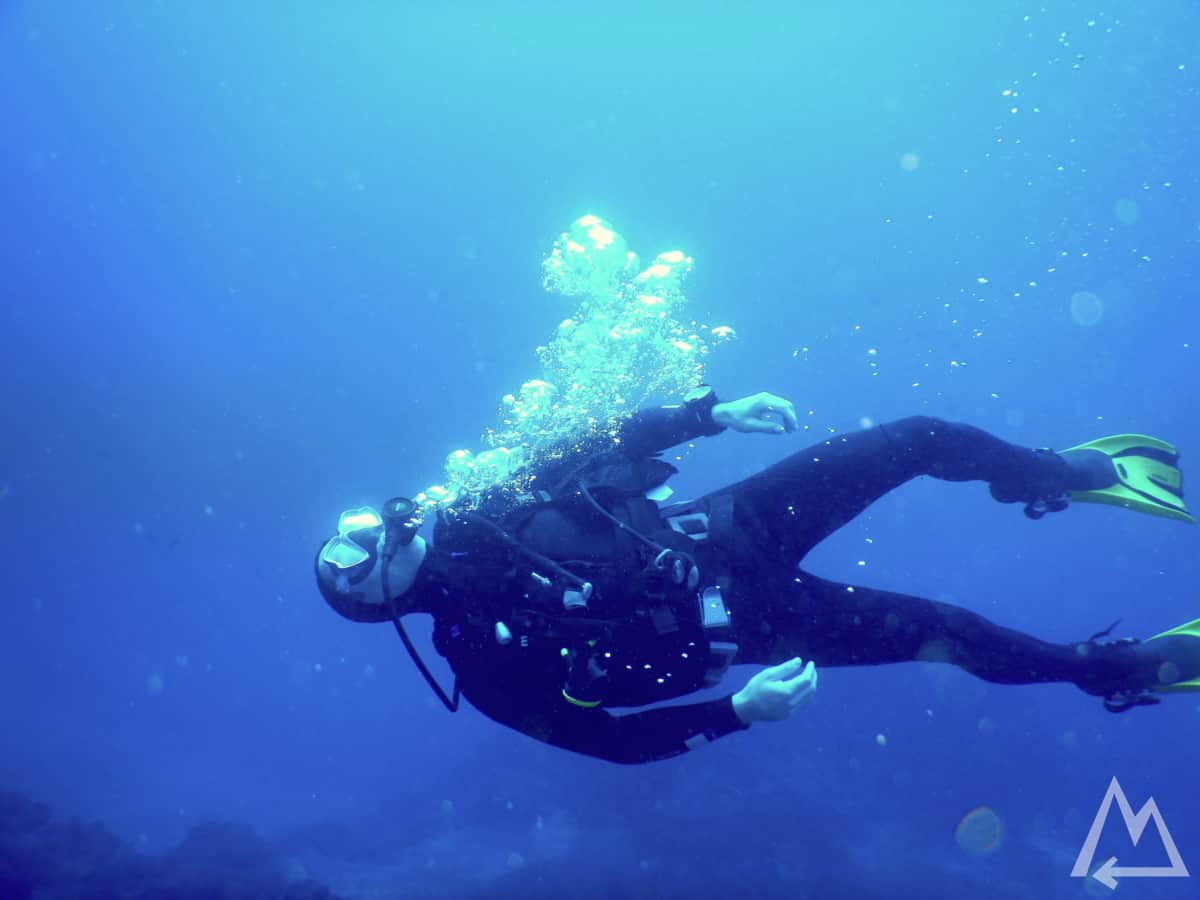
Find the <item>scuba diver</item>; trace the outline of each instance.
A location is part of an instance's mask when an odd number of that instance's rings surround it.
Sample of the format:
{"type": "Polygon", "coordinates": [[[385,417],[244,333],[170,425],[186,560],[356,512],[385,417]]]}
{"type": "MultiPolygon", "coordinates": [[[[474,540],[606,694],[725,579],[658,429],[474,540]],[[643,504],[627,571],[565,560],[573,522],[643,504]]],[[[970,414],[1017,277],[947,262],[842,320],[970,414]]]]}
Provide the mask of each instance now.
{"type": "Polygon", "coordinates": [[[1072,501],[1105,503],[1188,522],[1177,451],[1167,442],[1135,434],[1101,438],[1060,452],[1014,446],[972,426],[915,416],[823,441],[756,474],[687,503],[665,503],[665,481],[678,470],[659,455],[671,446],[727,430],[781,434],[798,429],[793,404],[767,392],[724,403],[704,385],[678,405],[642,410],[588,444],[547,456],[520,485],[438,510],[431,544],[418,535],[422,509],[404,497],[342,513],[337,532],[319,551],[315,570],[323,597],[340,615],[358,622],[393,622],[417,666],[448,709],[456,710],[460,695],[488,717],[546,743],[615,762],[638,763],[673,757],[761,721],[783,719],[814,695],[818,666],[866,666],[917,660],[950,663],[990,682],[1009,684],[1067,682],[1098,698],[1114,713],[1157,703],[1159,692],[1200,690],[1200,619],[1146,640],[1106,640],[1112,628],[1077,643],[1055,644],[995,624],[969,610],[929,599],[825,580],[798,567],[810,549],[885,494],[921,474],[948,481],[985,481],[999,502],[1022,504],[1030,519],[1061,511],[1072,501]],[[448,696],[421,661],[400,620],[418,611],[434,616],[433,643],[455,674],[453,696],[448,696]],[[766,666],[735,693],[693,703],[662,705],[718,683],[733,662],[766,666]]]}

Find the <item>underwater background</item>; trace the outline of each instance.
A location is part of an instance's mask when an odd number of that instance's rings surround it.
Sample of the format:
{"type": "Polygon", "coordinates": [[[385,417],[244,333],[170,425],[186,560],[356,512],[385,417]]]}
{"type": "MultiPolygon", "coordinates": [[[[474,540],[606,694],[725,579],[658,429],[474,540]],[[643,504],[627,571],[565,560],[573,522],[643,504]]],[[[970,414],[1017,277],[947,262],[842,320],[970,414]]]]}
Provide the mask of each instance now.
{"type": "MultiPolygon", "coordinates": [[[[453,448],[478,446],[504,395],[540,373],[537,352],[573,304],[542,289],[541,262],[567,224],[586,212],[607,217],[645,261],[674,248],[694,256],[686,315],[737,330],[707,358],[707,378],[724,398],[767,389],[796,402],[806,430],[782,439],[726,434],[688,451],[673,485],[681,498],[737,479],[823,438],[915,412],[968,421],[1023,445],[1060,447],[1124,430],[1165,437],[1200,467],[1197,271],[1200,254],[1200,11],[1192,2],[562,4],[15,2],[0,4],[0,340],[3,363],[0,493],[4,570],[0,631],[0,897],[501,897],[1060,898],[1108,896],[1107,887],[1068,875],[1113,776],[1137,810],[1153,795],[1185,862],[1200,875],[1199,703],[1189,695],[1115,717],[1071,686],[999,687],[934,664],[822,671],[819,699],[787,723],[763,724],[671,761],[626,769],[542,746],[465,709],[452,717],[437,704],[388,626],[353,625],[330,612],[314,586],[312,558],[342,509],[424,489],[453,448]]],[[[1120,619],[1116,634],[1147,636],[1199,615],[1197,529],[1104,506],[1077,507],[1035,523],[989,499],[986,487],[920,480],[888,496],[807,558],[815,574],[952,601],[1053,641],[1081,640],[1120,619]]],[[[1117,819],[1106,828],[1096,861],[1164,865],[1153,827],[1135,850],[1117,819]]],[[[1128,898],[1197,897],[1194,880],[1133,878],[1117,888],[1128,898]]],[[[421,619],[412,630],[444,682],[421,619]]],[[[739,668],[724,683],[735,691],[753,670],[739,668]]]]}

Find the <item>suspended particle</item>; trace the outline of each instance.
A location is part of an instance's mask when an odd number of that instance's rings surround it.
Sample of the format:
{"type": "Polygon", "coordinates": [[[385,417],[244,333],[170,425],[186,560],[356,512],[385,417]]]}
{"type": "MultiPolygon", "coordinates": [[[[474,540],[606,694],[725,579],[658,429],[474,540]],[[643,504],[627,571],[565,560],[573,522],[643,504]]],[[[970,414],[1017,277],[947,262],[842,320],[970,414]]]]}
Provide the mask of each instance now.
{"type": "Polygon", "coordinates": [[[1072,294],[1069,301],[1071,317],[1076,324],[1085,327],[1090,327],[1099,323],[1103,317],[1104,311],[1103,302],[1099,296],[1092,292],[1084,290],[1072,294]]]}
{"type": "Polygon", "coordinates": [[[1004,834],[1004,822],[991,807],[985,805],[974,808],[966,813],[955,828],[955,840],[963,851],[972,856],[981,856],[990,854],[1000,847],[1004,834]]]}

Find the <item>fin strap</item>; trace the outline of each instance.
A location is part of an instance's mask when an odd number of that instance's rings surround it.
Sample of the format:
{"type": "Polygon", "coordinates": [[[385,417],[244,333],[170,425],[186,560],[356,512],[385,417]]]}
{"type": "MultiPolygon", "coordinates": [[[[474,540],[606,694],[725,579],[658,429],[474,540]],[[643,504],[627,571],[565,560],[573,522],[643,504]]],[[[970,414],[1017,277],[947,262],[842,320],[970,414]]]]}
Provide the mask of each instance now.
{"type": "Polygon", "coordinates": [[[1071,498],[1068,493],[1065,492],[1038,498],[1027,503],[1024,508],[1024,513],[1027,518],[1034,520],[1039,520],[1049,513],[1057,513],[1067,509],[1071,498]]]}

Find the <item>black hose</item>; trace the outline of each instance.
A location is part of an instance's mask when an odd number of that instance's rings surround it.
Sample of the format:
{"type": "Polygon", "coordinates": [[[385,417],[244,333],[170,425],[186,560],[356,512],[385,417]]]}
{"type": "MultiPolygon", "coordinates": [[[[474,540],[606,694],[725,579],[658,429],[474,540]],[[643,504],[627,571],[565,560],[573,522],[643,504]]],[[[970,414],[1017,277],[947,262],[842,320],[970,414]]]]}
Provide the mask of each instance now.
{"type": "Polygon", "coordinates": [[[456,712],[459,706],[460,692],[457,676],[455,677],[452,700],[447,695],[423,661],[402,624],[400,616],[390,590],[389,575],[389,567],[395,551],[388,552],[385,539],[385,551],[380,560],[382,566],[381,575],[381,586],[393,624],[413,663],[444,706],[451,712],[456,712]]]}

